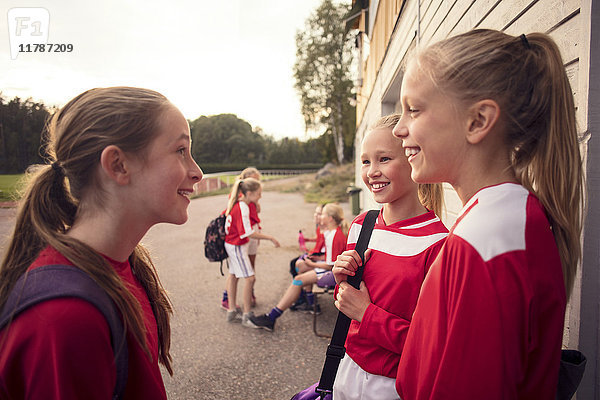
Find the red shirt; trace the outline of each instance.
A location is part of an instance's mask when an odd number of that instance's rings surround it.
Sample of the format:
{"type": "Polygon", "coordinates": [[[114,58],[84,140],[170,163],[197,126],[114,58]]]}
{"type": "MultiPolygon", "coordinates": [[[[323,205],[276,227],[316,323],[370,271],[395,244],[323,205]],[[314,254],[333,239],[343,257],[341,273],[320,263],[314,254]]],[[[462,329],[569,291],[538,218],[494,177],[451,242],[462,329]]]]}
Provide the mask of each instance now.
{"type": "Polygon", "coordinates": [[[566,298],[559,253],[543,208],[537,198],[517,184],[502,184],[481,189],[465,206],[424,281],[406,341],[398,370],[397,391],[404,400],[425,399],[554,399],[556,394],[566,298]]]}
{"type": "Polygon", "coordinates": [[[324,253],[324,246],[325,246],[323,234],[321,232],[319,226],[317,226],[316,229],[316,237],[315,244],[310,254],[317,253],[324,253]]]}
{"type": "Polygon", "coordinates": [[[249,242],[249,237],[253,232],[252,225],[250,219],[250,207],[243,201],[239,201],[233,206],[229,215],[227,216],[225,228],[226,232],[225,242],[230,244],[239,246],[249,242]]]}
{"type": "Polygon", "coordinates": [[[254,229],[255,225],[256,225],[259,230],[260,228],[260,219],[258,215],[257,209],[257,205],[253,202],[252,202],[248,204],[249,210],[249,216],[251,225],[254,229]]]}
{"type": "Polygon", "coordinates": [[[347,238],[339,225],[334,232],[329,231],[321,232],[321,236],[323,236],[323,238],[325,249],[325,264],[332,266],[336,260],[338,255],[345,251],[347,238]]]}
{"type": "MultiPolygon", "coordinates": [[[[61,298],[47,301],[31,307],[17,316],[8,328],[9,333],[0,353],[0,398],[64,399],[111,399],[116,379],[116,371],[108,324],[99,310],[85,300],[70,298],[61,298]]],[[[158,362],[158,336],[156,322],[145,291],[133,275],[128,261],[122,263],[107,259],[141,305],[144,323],[147,331],[146,338],[152,359],[148,358],[131,333],[127,334],[129,364],[127,383],[124,394],[124,399],[166,399],[166,394],[158,362]]],[[[73,264],[54,249],[49,247],[42,251],[30,269],[49,264],[73,264]]],[[[0,334],[4,335],[5,329],[0,334]]]]}
{"type": "MultiPolygon", "coordinates": [[[[372,374],[395,378],[403,347],[422,284],[430,266],[441,249],[448,232],[446,228],[433,212],[427,213],[392,224],[386,225],[380,212],[378,217],[368,246],[371,250],[371,256],[365,266],[363,274],[363,281],[368,289],[371,300],[361,322],[352,320],[345,345],[347,354],[364,370],[372,374]]],[[[355,249],[366,212],[353,221],[348,237],[348,250],[355,249]]]]}

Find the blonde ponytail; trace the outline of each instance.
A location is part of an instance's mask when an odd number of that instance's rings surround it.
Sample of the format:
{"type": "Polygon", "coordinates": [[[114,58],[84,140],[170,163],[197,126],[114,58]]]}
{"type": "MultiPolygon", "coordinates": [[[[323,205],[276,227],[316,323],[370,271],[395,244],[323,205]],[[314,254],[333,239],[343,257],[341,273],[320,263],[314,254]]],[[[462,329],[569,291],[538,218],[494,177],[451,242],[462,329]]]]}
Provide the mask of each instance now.
{"type": "Polygon", "coordinates": [[[252,178],[247,178],[243,179],[237,179],[234,183],[231,190],[226,211],[226,217],[230,214],[232,209],[239,199],[240,192],[245,195],[250,192],[253,192],[257,190],[262,186],[260,182],[256,179],[252,178]]]}

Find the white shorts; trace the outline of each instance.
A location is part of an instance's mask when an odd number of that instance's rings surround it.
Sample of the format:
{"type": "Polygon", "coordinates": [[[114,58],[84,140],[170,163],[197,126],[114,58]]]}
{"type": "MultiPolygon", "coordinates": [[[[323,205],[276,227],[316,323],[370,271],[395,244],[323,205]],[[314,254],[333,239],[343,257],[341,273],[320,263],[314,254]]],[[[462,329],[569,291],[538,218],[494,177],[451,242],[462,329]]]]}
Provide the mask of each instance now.
{"type": "Polygon", "coordinates": [[[249,238],[248,256],[249,255],[256,255],[257,253],[257,251],[260,241],[261,240],[257,239],[249,238]]]}
{"type": "Polygon", "coordinates": [[[385,400],[400,399],[396,391],[395,384],[395,379],[379,375],[374,375],[365,371],[346,354],[340,363],[334,383],[333,400],[385,400]]]}
{"type": "Polygon", "coordinates": [[[254,275],[254,271],[251,265],[250,260],[248,256],[248,251],[249,243],[240,246],[227,243],[225,243],[225,248],[228,255],[229,272],[234,275],[238,278],[245,278],[254,275]]]}

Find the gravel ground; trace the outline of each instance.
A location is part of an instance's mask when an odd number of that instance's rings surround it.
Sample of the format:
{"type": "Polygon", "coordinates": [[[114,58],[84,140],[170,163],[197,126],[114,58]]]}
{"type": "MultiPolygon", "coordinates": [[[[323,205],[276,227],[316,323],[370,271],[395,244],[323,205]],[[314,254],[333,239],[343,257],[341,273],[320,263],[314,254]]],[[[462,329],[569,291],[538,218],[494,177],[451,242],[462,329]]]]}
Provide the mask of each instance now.
{"type": "MultiPolygon", "coordinates": [[[[204,231],[207,225],[226,205],[227,195],[194,199],[189,207],[190,219],[184,226],[162,224],[152,227],[142,242],[149,248],[163,284],[168,291],[175,310],[172,320],[172,348],[174,376],[162,371],[169,399],[289,399],[296,392],[310,385],[319,379],[328,339],[319,338],[312,333],[312,315],[287,311],[278,321],[274,332],[246,328],[237,323],[227,323],[219,303],[226,279],[219,274],[219,263],[209,263],[203,255],[204,231]]],[[[275,304],[290,282],[289,260],[298,255],[297,240],[298,229],[312,233],[312,217],[315,205],[305,203],[301,194],[266,191],[261,200],[261,224],[264,232],[276,236],[283,246],[276,248],[269,242],[261,243],[257,256],[255,293],[257,298],[256,313],[266,312],[275,304]]],[[[323,312],[318,318],[320,332],[331,332],[337,314],[330,295],[323,295],[320,302],[323,312]]],[[[0,209],[0,253],[4,252],[6,245],[4,240],[14,225],[14,209],[0,209]]],[[[344,206],[348,221],[352,219],[346,202],[344,206]]]]}

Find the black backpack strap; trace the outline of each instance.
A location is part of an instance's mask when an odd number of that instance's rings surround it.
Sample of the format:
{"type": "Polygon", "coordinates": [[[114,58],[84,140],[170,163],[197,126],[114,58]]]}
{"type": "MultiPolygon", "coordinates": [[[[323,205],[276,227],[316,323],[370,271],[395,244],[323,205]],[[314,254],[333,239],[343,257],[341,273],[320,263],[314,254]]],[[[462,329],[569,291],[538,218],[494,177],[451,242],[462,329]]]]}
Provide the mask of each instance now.
{"type": "Polygon", "coordinates": [[[116,372],[116,382],[112,399],[117,399],[122,397],[127,380],[128,368],[128,352],[125,331],[121,317],[115,305],[107,294],[88,274],[76,267],[65,265],[46,265],[29,271],[18,279],[10,294],[0,314],[0,331],[17,315],[30,307],[47,300],[64,297],[76,297],[87,301],[96,307],[104,316],[109,326],[111,334],[111,342],[115,358],[116,372]]]}
{"type": "MultiPolygon", "coordinates": [[[[339,311],[332,337],[326,353],[326,357],[319,383],[315,391],[319,393],[321,398],[333,392],[333,385],[341,359],[345,356],[345,342],[351,321],[351,319],[339,311]]],[[[368,247],[369,241],[380,210],[370,210],[365,217],[362,226],[355,249],[360,256],[363,262],[363,266],[358,268],[354,276],[350,276],[347,280],[349,284],[358,289],[362,280],[364,266],[364,254],[368,247]]]]}

